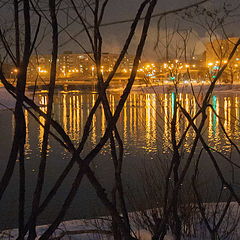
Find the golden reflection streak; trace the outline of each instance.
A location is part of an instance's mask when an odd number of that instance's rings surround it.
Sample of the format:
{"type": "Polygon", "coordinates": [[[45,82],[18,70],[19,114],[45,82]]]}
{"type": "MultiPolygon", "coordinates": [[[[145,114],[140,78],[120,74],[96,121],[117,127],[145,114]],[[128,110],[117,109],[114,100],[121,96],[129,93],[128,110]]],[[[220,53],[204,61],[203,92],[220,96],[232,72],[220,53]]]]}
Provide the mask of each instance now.
{"type": "Polygon", "coordinates": [[[104,109],[102,105],[100,106],[102,106],[101,109],[101,135],[103,136],[105,132],[105,118],[104,109]]]}
{"type": "MultiPolygon", "coordinates": [[[[38,137],[39,143],[39,147],[42,144],[44,131],[44,127],[43,127],[45,123],[45,121],[44,117],[40,116],[39,115],[39,120],[42,125],[39,125],[39,139],[38,137]]],[[[46,113],[47,109],[46,105],[47,103],[47,96],[41,95],[40,96],[40,105],[42,105],[42,107],[40,107],[41,110],[46,113]]]]}
{"type": "Polygon", "coordinates": [[[81,131],[80,135],[84,134],[83,133],[84,120],[83,111],[83,97],[81,94],[80,99],[80,108],[81,106],[80,113],[80,121],[81,119],[80,127],[80,131],[81,131]]]}
{"type": "Polygon", "coordinates": [[[137,96],[138,95],[134,94],[134,98],[133,103],[134,107],[133,108],[133,133],[135,137],[137,134],[137,96]]]}
{"type": "Polygon", "coordinates": [[[231,122],[232,118],[231,113],[231,100],[229,96],[228,99],[228,106],[227,110],[228,114],[228,134],[231,134],[231,122]]]}
{"type": "Polygon", "coordinates": [[[128,140],[127,139],[127,124],[128,120],[127,115],[127,104],[125,104],[123,110],[123,133],[124,141],[128,140]]]}
{"type": "Polygon", "coordinates": [[[208,123],[208,139],[211,140],[213,139],[213,113],[212,109],[208,108],[208,112],[207,115],[209,116],[208,119],[209,120],[208,123]]]}
{"type": "Polygon", "coordinates": [[[26,127],[26,139],[25,146],[25,150],[28,151],[30,150],[29,133],[29,114],[27,110],[25,108],[24,112],[26,127]]]}
{"type": "Polygon", "coordinates": [[[80,127],[80,106],[79,99],[79,95],[75,96],[77,97],[77,101],[76,104],[77,102],[76,110],[76,114],[77,128],[77,139],[79,137],[80,127]]]}
{"type": "Polygon", "coordinates": [[[215,137],[215,141],[218,146],[219,144],[220,137],[219,124],[219,120],[220,122],[218,115],[219,117],[220,111],[220,105],[218,97],[216,100],[216,110],[215,110],[217,115],[216,118],[216,125],[215,130],[216,128],[215,137]]]}
{"type": "Polygon", "coordinates": [[[73,112],[72,99],[72,95],[70,95],[69,98],[69,107],[70,105],[69,114],[69,133],[72,140],[73,138],[73,112]]]}
{"type": "Polygon", "coordinates": [[[132,95],[130,95],[129,98],[129,104],[130,102],[129,107],[129,113],[130,111],[129,116],[130,126],[129,127],[131,136],[133,133],[133,115],[132,100],[132,95]]]}
{"type": "MultiPolygon", "coordinates": [[[[95,144],[96,144],[97,140],[97,132],[95,131],[97,131],[96,127],[97,129],[96,121],[97,123],[96,115],[96,113],[93,117],[92,122],[92,135],[91,133],[92,143],[95,144]]],[[[95,100],[95,94],[93,94],[92,97],[92,107],[94,106],[95,100]]]]}
{"type": "MultiPolygon", "coordinates": [[[[190,103],[189,98],[189,94],[186,94],[185,97],[185,108],[188,113],[190,112],[190,106],[189,101],[190,103]]],[[[186,136],[186,137],[188,140],[190,136],[191,138],[190,131],[187,131],[186,136]]],[[[185,121],[185,129],[187,127],[189,123],[187,122],[189,121],[185,121]]],[[[189,147],[189,145],[187,143],[189,141],[186,141],[186,142],[187,146],[185,147],[189,147]]]]}
{"type": "Polygon", "coordinates": [[[227,99],[228,98],[224,97],[224,126],[225,130],[227,127],[227,99]]]}
{"type": "MultiPolygon", "coordinates": [[[[168,116],[169,111],[168,104],[168,100],[169,94],[165,93],[164,96],[164,100],[163,100],[164,102],[163,107],[164,111],[163,112],[164,116],[163,120],[164,118],[164,122],[163,137],[163,152],[166,152],[169,144],[169,133],[170,135],[169,131],[168,116]]],[[[170,106],[171,108],[171,103],[170,106]]]]}
{"type": "Polygon", "coordinates": [[[152,94],[151,97],[152,98],[151,105],[151,120],[152,120],[151,124],[152,134],[151,133],[152,137],[152,147],[155,148],[156,148],[157,130],[157,123],[156,125],[157,117],[157,109],[156,94],[152,94]]]}
{"type": "Polygon", "coordinates": [[[74,95],[72,96],[73,100],[73,140],[77,140],[77,125],[76,110],[76,96],[74,95]]]}
{"type": "Polygon", "coordinates": [[[236,96],[235,98],[235,102],[234,100],[235,104],[235,110],[236,120],[240,119],[239,118],[239,111],[238,104],[239,106],[238,102],[238,98],[236,96]]]}
{"type": "MultiPolygon", "coordinates": [[[[145,99],[146,104],[145,107],[146,114],[145,125],[146,129],[145,134],[146,145],[146,149],[148,149],[149,150],[151,146],[151,107],[150,98],[150,94],[146,94],[145,99]]],[[[131,120],[130,121],[131,123],[131,120]]]]}
{"type": "Polygon", "coordinates": [[[239,128],[240,124],[239,119],[240,121],[239,116],[240,118],[239,109],[239,101],[238,97],[235,97],[235,122],[234,126],[236,131],[238,134],[239,136],[239,128]]]}
{"type": "Polygon", "coordinates": [[[65,132],[69,132],[67,130],[67,104],[66,99],[66,95],[64,92],[63,97],[63,112],[62,116],[63,120],[62,118],[63,124],[63,128],[65,132]]]}

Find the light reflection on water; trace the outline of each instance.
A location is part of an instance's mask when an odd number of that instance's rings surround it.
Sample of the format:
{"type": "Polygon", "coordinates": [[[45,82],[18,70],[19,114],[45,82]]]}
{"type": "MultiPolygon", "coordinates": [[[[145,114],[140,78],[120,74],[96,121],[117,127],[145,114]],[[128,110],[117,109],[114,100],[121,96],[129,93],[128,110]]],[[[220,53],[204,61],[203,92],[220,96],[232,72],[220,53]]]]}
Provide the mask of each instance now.
{"type": "MultiPolygon", "coordinates": [[[[118,123],[120,133],[126,145],[136,145],[137,148],[141,148],[147,151],[154,152],[161,148],[163,152],[167,152],[171,138],[170,127],[174,109],[174,94],[131,94],[124,108],[118,123]]],[[[239,126],[240,96],[220,96],[212,96],[210,103],[212,104],[214,111],[208,108],[208,117],[204,131],[204,135],[211,146],[221,150],[229,150],[229,144],[226,137],[221,129],[220,118],[227,134],[235,140],[239,140],[239,126]]],[[[63,92],[56,95],[54,103],[54,118],[62,125],[64,129],[69,135],[73,141],[77,144],[82,135],[85,122],[88,115],[95,102],[97,94],[83,94],[76,92],[63,92]]],[[[90,141],[92,145],[96,144],[105,131],[106,122],[102,106],[94,116],[90,136],[90,141]]],[[[193,96],[189,94],[178,94],[177,99],[186,110],[193,116],[197,113],[198,106],[193,96]]],[[[179,110],[177,113],[177,123],[176,132],[178,139],[188,125],[188,121],[179,110]]],[[[109,94],[110,107],[113,112],[119,99],[120,95],[116,94],[109,94]]],[[[191,129],[186,136],[185,147],[187,151],[190,147],[192,138],[195,132],[191,129]]],[[[46,111],[45,105],[47,101],[45,94],[39,94],[38,99],[42,110],[46,111]]],[[[39,143],[41,143],[43,135],[43,128],[39,126],[39,143]]],[[[203,99],[202,94],[197,98],[200,103],[203,99]]],[[[199,124],[201,119],[197,118],[194,123],[199,124]]],[[[42,124],[45,122],[41,116],[39,119],[42,124]]],[[[27,122],[29,117],[26,115],[27,122]]],[[[27,139],[28,143],[29,146],[29,139],[27,139]]]]}
{"type": "MultiPolygon", "coordinates": [[[[125,161],[129,163],[125,168],[125,177],[127,182],[138,182],[136,171],[140,167],[142,161],[156,160],[163,155],[166,160],[171,148],[171,130],[170,132],[171,121],[174,111],[174,101],[175,97],[188,112],[193,116],[198,112],[198,106],[193,96],[189,94],[180,94],[176,96],[172,93],[168,94],[131,94],[123,110],[118,123],[118,129],[124,143],[125,149],[125,161]]],[[[220,95],[216,96],[212,96],[210,103],[212,104],[215,114],[209,107],[207,121],[203,130],[203,134],[209,145],[224,153],[230,153],[231,147],[227,138],[221,129],[220,119],[229,136],[238,144],[240,139],[240,126],[239,122],[240,112],[240,96],[232,95],[220,95]]],[[[55,96],[53,108],[53,118],[59,122],[77,146],[83,133],[83,128],[90,111],[96,100],[97,94],[75,92],[58,92],[55,96]]],[[[27,129],[26,146],[26,169],[30,172],[27,177],[27,182],[32,183],[36,180],[36,172],[39,162],[39,152],[43,138],[43,127],[36,123],[27,111],[25,111],[27,129]]],[[[52,185],[70,157],[66,151],[54,141],[50,138],[49,147],[49,171],[46,175],[46,184],[50,186],[52,185]]],[[[76,198],[77,204],[73,205],[69,212],[68,218],[79,218],[92,215],[91,208],[98,206],[95,194],[91,189],[87,183],[84,183],[80,191],[80,195],[76,198]],[[79,203],[86,207],[79,210],[79,203]]],[[[12,181],[12,187],[6,197],[5,203],[0,208],[2,215],[0,218],[0,227],[13,226],[16,224],[16,211],[13,206],[17,204],[12,200],[16,198],[17,184],[17,172],[12,181]],[[2,209],[10,209],[6,213],[2,209]]],[[[11,144],[11,138],[13,133],[14,119],[10,112],[2,111],[0,121],[0,132],[1,136],[5,136],[6,141],[0,140],[0,148],[8,150],[0,153],[3,166],[0,173],[5,169],[6,161],[11,144]]],[[[104,183],[111,182],[112,174],[112,165],[109,153],[109,145],[107,144],[101,152],[92,166],[95,170],[98,178],[104,183]]],[[[99,139],[105,133],[106,123],[103,107],[100,107],[94,116],[88,141],[83,156],[98,143],[99,139]]],[[[60,206],[63,197],[71,184],[71,177],[58,195],[59,201],[40,219],[40,223],[49,221],[55,211],[54,207],[60,206]]],[[[177,120],[176,133],[178,139],[189,124],[180,111],[176,113],[177,120]]],[[[191,147],[194,132],[191,128],[186,135],[184,146],[184,151],[188,152],[191,147]]],[[[121,95],[115,93],[113,94],[109,93],[108,96],[111,109],[113,112],[121,95]]],[[[39,93],[36,98],[43,111],[46,111],[47,98],[46,93],[39,93]]],[[[200,94],[197,98],[200,104],[203,100],[204,96],[200,94]]],[[[27,206],[30,206],[31,199],[27,196],[27,206]]],[[[199,124],[202,119],[196,118],[195,124],[199,124]]],[[[44,119],[39,116],[39,121],[44,125],[44,119]]],[[[32,192],[34,188],[33,184],[29,187],[32,192]]]]}

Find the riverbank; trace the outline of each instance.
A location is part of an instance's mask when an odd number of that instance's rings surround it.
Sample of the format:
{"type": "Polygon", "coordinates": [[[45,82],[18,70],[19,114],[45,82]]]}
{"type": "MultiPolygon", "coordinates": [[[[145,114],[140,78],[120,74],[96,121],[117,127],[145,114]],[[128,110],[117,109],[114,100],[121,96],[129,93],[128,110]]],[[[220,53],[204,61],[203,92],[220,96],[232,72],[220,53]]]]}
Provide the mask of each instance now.
{"type": "MultiPolygon", "coordinates": [[[[74,220],[62,222],[54,233],[51,239],[54,240],[104,240],[113,240],[111,229],[111,218],[105,216],[97,219],[79,220],[74,220]]],[[[240,239],[240,221],[239,223],[240,216],[239,207],[237,202],[231,202],[218,232],[220,239],[227,239],[236,240],[240,239]]],[[[210,236],[206,226],[199,212],[197,211],[193,211],[192,220],[186,223],[191,223],[191,226],[188,225],[184,226],[185,229],[184,240],[211,240],[210,236]]],[[[137,239],[142,240],[151,240],[151,233],[147,230],[148,224],[138,220],[146,218],[144,218],[141,212],[131,212],[129,216],[132,228],[137,239]]],[[[210,225],[214,225],[217,220],[220,216],[225,207],[225,203],[220,202],[218,203],[208,203],[204,204],[205,208],[205,213],[210,225]]],[[[0,232],[0,239],[3,240],[16,239],[18,235],[18,229],[10,229],[0,232]]],[[[37,239],[48,229],[48,225],[37,226],[37,239]]],[[[164,239],[165,240],[174,240],[174,238],[169,230],[164,239]]],[[[151,216],[151,210],[146,210],[144,216],[151,216]]]]}
{"type": "MultiPolygon", "coordinates": [[[[137,93],[145,93],[149,94],[156,93],[167,93],[176,92],[176,88],[179,94],[180,93],[185,93],[192,94],[193,92],[196,94],[203,93],[203,94],[207,92],[209,88],[210,84],[192,84],[192,85],[188,83],[189,84],[179,84],[177,88],[172,84],[155,85],[149,86],[134,86],[132,90],[132,92],[137,93]]],[[[240,84],[231,84],[233,85],[227,84],[217,84],[214,89],[213,92],[215,94],[233,94],[240,95],[240,84]]]]}
{"type": "MultiPolygon", "coordinates": [[[[60,240],[99,240],[99,239],[104,240],[108,240],[113,239],[110,227],[110,222],[105,216],[104,220],[100,219],[84,220],[74,220],[62,222],[54,233],[51,239],[60,240]]],[[[18,236],[18,229],[11,229],[0,232],[0,239],[3,240],[16,239],[18,236]]],[[[141,229],[137,229],[135,233],[138,239],[145,240],[151,240],[151,235],[148,231],[141,229]]],[[[48,228],[48,225],[37,226],[37,240],[41,236],[44,231],[48,228]]],[[[174,240],[168,234],[165,240],[174,240]]]]}

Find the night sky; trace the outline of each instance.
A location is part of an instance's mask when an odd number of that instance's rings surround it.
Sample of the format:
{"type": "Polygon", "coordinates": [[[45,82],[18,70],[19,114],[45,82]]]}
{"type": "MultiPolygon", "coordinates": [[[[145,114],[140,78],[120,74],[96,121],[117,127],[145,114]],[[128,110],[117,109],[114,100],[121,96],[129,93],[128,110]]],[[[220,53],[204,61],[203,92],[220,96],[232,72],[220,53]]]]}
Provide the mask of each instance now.
{"type": "MultiPolygon", "coordinates": [[[[185,21],[180,17],[182,16],[170,15],[166,19],[169,31],[178,25],[180,31],[191,28],[194,34],[188,45],[190,49],[195,47],[197,55],[204,51],[204,44],[209,40],[205,30],[197,24],[195,23],[185,21]]],[[[135,15],[139,6],[142,1],[138,0],[110,0],[104,16],[103,23],[105,23],[134,18],[135,15]]],[[[103,51],[106,52],[118,53],[122,46],[129,30],[130,23],[124,23],[126,24],[121,24],[104,27],[101,28],[103,39],[103,51]]],[[[156,23],[159,18],[154,18],[150,27],[143,58],[150,59],[155,59],[160,57],[153,48],[156,43],[157,28],[156,23]]],[[[159,13],[188,5],[197,2],[197,0],[159,0],[154,13],[159,13]]],[[[84,51],[73,41],[68,41],[69,39],[66,33],[61,32],[59,41],[60,45],[59,52],[61,53],[65,51],[82,52],[84,51]]],[[[41,29],[45,36],[39,47],[39,53],[48,54],[52,51],[49,46],[49,42],[51,39],[51,31],[44,31],[44,25],[41,29]]],[[[228,34],[232,36],[238,36],[240,31],[239,30],[238,21],[232,18],[227,20],[232,24],[228,24],[225,29],[228,34]]],[[[66,22],[75,17],[76,15],[70,8],[69,11],[65,10],[65,13],[59,13],[59,22],[62,27],[66,26],[66,22]],[[70,17],[65,16],[67,11],[70,17]]],[[[0,22],[1,26],[5,26],[10,23],[9,11],[11,13],[11,6],[7,12],[6,9],[0,9],[0,22]]],[[[224,0],[210,0],[205,6],[210,9],[221,9],[224,0]]],[[[82,28],[78,22],[74,22],[67,30],[74,37],[82,28]]],[[[75,37],[84,47],[87,51],[91,51],[85,35],[84,33],[75,37]]],[[[138,28],[136,32],[136,36],[130,49],[128,54],[134,54],[140,32],[140,28],[138,28]]],[[[239,5],[239,0],[225,0],[225,2],[230,3],[233,9],[237,9],[234,13],[235,15],[240,14],[239,8],[236,7],[239,5]]],[[[161,41],[164,41],[164,32],[163,25],[160,30],[161,41]]],[[[47,9],[47,1],[38,1],[43,4],[47,9]]],[[[31,21],[36,25],[36,19],[34,16],[31,21]]],[[[48,23],[45,21],[43,21],[43,25],[48,23]]],[[[175,43],[179,39],[174,39],[175,43]]],[[[89,18],[88,13],[86,18],[89,18]]],[[[194,21],[198,21],[196,18],[194,21]]],[[[65,1],[66,6],[67,1],[65,1]]]]}
{"type": "MultiPolygon", "coordinates": [[[[166,18],[170,32],[173,27],[179,25],[180,30],[185,30],[191,28],[194,36],[189,40],[189,48],[196,48],[196,55],[201,53],[205,50],[204,44],[209,40],[205,30],[197,24],[185,21],[179,16],[171,15],[166,18]]],[[[117,21],[127,19],[132,19],[137,11],[139,4],[143,1],[137,0],[110,0],[106,12],[103,23],[117,21]]],[[[125,23],[101,28],[104,42],[103,46],[103,50],[107,52],[112,52],[116,53],[119,52],[126,37],[130,24],[125,23]]],[[[153,48],[156,42],[157,36],[157,23],[158,18],[154,18],[150,28],[143,56],[146,59],[156,59],[160,57],[153,48]]],[[[196,0],[159,0],[154,13],[158,13],[182,7],[197,2],[196,0]]],[[[232,36],[238,36],[239,30],[238,22],[234,22],[232,18],[227,21],[232,22],[226,26],[226,32],[232,36]]],[[[217,9],[221,11],[224,0],[210,0],[205,6],[210,9],[217,9]]],[[[79,47],[72,43],[61,46],[60,51],[71,49],[74,51],[79,51],[79,47]]],[[[129,51],[129,54],[134,54],[136,45],[138,41],[136,37],[129,51]]],[[[237,0],[229,0],[224,2],[226,2],[231,4],[235,10],[240,1],[237,0]]],[[[77,38],[84,42],[84,36],[82,35],[77,38]]],[[[140,29],[138,29],[136,35],[136,36],[140,36],[140,29]]],[[[239,9],[234,12],[234,14],[239,14],[239,9]]],[[[165,30],[161,29],[162,33],[161,36],[163,36],[165,30]]],[[[73,28],[76,33],[78,28],[73,28]]],[[[162,37],[162,41],[164,41],[164,37],[162,37]]]]}

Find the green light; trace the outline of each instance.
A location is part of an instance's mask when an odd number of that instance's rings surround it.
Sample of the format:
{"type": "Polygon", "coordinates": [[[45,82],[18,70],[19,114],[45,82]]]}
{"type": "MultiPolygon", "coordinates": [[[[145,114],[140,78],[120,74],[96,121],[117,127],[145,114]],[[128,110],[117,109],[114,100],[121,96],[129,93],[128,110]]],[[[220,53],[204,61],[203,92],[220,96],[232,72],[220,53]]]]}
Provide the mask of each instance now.
{"type": "MultiPolygon", "coordinates": [[[[215,113],[213,113],[212,124],[212,129],[214,136],[216,133],[217,117],[215,113]]],[[[218,97],[214,96],[212,98],[212,105],[215,112],[216,112],[217,106],[217,98],[218,97]]]]}
{"type": "Polygon", "coordinates": [[[176,102],[176,96],[175,92],[172,92],[171,96],[172,110],[172,117],[174,115],[176,102]]]}

